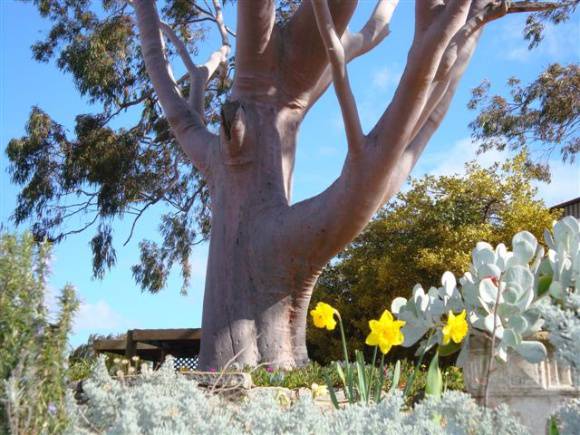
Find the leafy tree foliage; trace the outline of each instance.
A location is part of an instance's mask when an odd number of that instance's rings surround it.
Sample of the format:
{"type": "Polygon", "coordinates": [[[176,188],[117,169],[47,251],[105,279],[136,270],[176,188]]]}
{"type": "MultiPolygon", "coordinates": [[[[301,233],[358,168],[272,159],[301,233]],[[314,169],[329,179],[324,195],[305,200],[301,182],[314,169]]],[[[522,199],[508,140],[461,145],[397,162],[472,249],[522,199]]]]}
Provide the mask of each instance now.
{"type": "MultiPolygon", "coordinates": [[[[205,183],[175,140],[163,115],[146,73],[129,4],[121,0],[103,0],[99,8],[90,0],[32,0],[41,14],[53,23],[45,39],[32,46],[35,59],[42,62],[55,61],[58,68],[70,74],[81,95],[89,99],[98,112],[77,115],[73,134],[68,134],[64,127],[37,106],[32,109],[23,137],[11,140],[7,147],[12,181],[22,187],[13,216],[15,223],[32,222],[32,232],[37,240],[46,238],[57,242],[68,236],[92,228],[97,229],[91,241],[94,276],[101,277],[116,261],[112,224],[116,217],[130,216],[134,223],[125,243],[131,239],[135,225],[146,211],[159,204],[166,212],[160,225],[161,243],[145,239],[140,244],[142,262],[133,268],[135,279],[145,289],[155,292],[164,287],[170,269],[175,263],[180,266],[186,290],[190,276],[189,263],[192,246],[206,238],[209,232],[209,198],[205,183]],[[137,119],[134,124],[119,128],[112,126],[126,119],[137,119]],[[87,222],[77,228],[70,224],[80,216],[87,222]]],[[[213,17],[202,2],[175,0],[166,3],[161,12],[164,20],[187,42],[189,51],[194,53],[206,35],[213,17]]],[[[210,82],[204,119],[210,126],[217,124],[221,102],[229,87],[231,72],[229,68],[210,82]]],[[[187,96],[187,82],[183,76],[179,82],[187,96]]]]}
{"type": "Polygon", "coordinates": [[[559,149],[563,160],[573,162],[576,154],[580,149],[580,140],[578,133],[580,122],[580,67],[575,64],[564,66],[552,64],[532,83],[524,87],[515,76],[508,81],[508,85],[511,89],[509,100],[499,95],[490,96],[490,82],[484,82],[473,90],[469,108],[480,110],[479,114],[471,124],[473,138],[480,143],[480,151],[509,149],[516,150],[525,147],[541,151],[544,157],[549,156],[554,150],[559,149]]]}
{"type": "Polygon", "coordinates": [[[546,22],[556,25],[568,20],[575,10],[580,2],[580,0],[558,0],[559,7],[530,14],[526,20],[526,25],[524,29],[524,38],[529,41],[529,48],[535,48],[542,40],[546,22]]]}
{"type": "Polygon", "coordinates": [[[62,433],[67,424],[66,396],[68,388],[67,367],[66,363],[68,339],[72,329],[74,314],[79,306],[73,286],[66,285],[58,296],[58,312],[49,313],[45,303],[48,293],[47,283],[51,260],[49,243],[36,244],[30,234],[19,236],[1,232],[0,240],[0,434],[19,434],[62,433]]]}
{"type": "MultiPolygon", "coordinates": [[[[490,94],[490,84],[487,80],[474,89],[468,107],[480,113],[470,125],[472,129],[472,137],[481,144],[478,151],[483,152],[493,149],[501,150],[508,149],[516,150],[526,147],[531,151],[540,151],[536,153],[530,153],[528,164],[534,164],[544,172],[543,178],[549,180],[549,168],[546,160],[554,150],[559,150],[563,161],[573,163],[580,146],[578,135],[578,128],[580,121],[580,70],[577,64],[564,65],[551,64],[531,83],[525,87],[517,77],[510,78],[507,83],[510,90],[510,98],[490,94]]],[[[529,49],[537,47],[543,39],[546,23],[556,25],[569,20],[579,4],[580,0],[558,0],[559,7],[530,14],[527,18],[524,30],[524,38],[529,41],[529,49]]]]}
{"type": "MultiPolygon", "coordinates": [[[[412,180],[410,190],[400,194],[383,208],[367,228],[339,257],[336,262],[325,269],[319,281],[312,304],[322,300],[329,303],[340,311],[350,340],[349,349],[360,347],[368,333],[368,320],[378,317],[397,295],[408,297],[414,284],[420,283],[426,288],[433,285],[440,285],[441,274],[448,270],[459,276],[468,270],[472,249],[478,241],[484,240],[494,245],[501,242],[508,244],[515,233],[524,229],[530,231],[540,240],[545,227],[549,227],[559,213],[548,210],[542,201],[535,199],[536,189],[530,184],[540,176],[535,168],[526,164],[527,156],[523,152],[511,161],[484,169],[476,163],[466,164],[466,176],[428,176],[412,180]]],[[[309,353],[315,360],[322,361],[340,359],[340,337],[329,338],[329,334],[310,327],[309,332],[309,353]]],[[[392,353],[399,356],[406,351],[400,350],[392,353]]]]}

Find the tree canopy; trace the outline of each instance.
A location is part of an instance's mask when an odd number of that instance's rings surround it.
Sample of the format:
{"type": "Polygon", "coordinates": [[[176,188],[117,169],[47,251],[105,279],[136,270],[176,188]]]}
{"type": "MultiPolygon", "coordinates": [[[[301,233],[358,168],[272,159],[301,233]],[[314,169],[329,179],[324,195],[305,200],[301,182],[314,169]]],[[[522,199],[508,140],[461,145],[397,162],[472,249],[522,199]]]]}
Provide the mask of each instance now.
{"type": "MultiPolygon", "coordinates": [[[[440,285],[441,275],[448,270],[459,276],[468,270],[472,250],[478,241],[486,241],[494,245],[501,243],[510,244],[514,234],[523,230],[529,231],[541,241],[544,228],[549,228],[558,215],[557,211],[551,212],[541,200],[536,199],[536,189],[532,184],[541,174],[527,164],[527,154],[521,153],[512,160],[484,168],[474,162],[466,164],[466,175],[433,176],[429,175],[411,181],[411,189],[400,194],[383,208],[362,234],[340,254],[336,261],[325,269],[319,280],[312,302],[324,301],[339,309],[343,318],[352,349],[360,347],[368,333],[368,320],[379,317],[383,310],[390,307],[390,302],[397,296],[408,297],[414,284],[421,283],[424,288],[440,285]]],[[[331,338],[324,332],[311,327],[308,332],[310,354],[317,361],[328,361],[341,358],[339,336],[331,338]]]]}
{"type": "MultiPolygon", "coordinates": [[[[13,217],[16,224],[31,222],[33,235],[40,240],[45,238],[57,242],[68,236],[91,229],[96,232],[91,242],[94,276],[100,277],[117,262],[112,226],[116,218],[125,216],[133,219],[133,229],[147,209],[157,204],[163,204],[166,210],[159,227],[162,238],[161,244],[148,240],[140,241],[141,261],[134,268],[135,280],[145,289],[155,292],[163,288],[172,265],[179,264],[183,277],[183,290],[189,286],[191,247],[206,239],[209,232],[209,199],[205,182],[177,143],[163,114],[146,72],[129,3],[122,0],[103,0],[99,8],[91,0],[33,0],[41,15],[53,23],[45,39],[32,46],[35,59],[42,62],[55,61],[58,68],[71,75],[80,94],[102,110],[96,113],[77,114],[74,134],[68,134],[62,126],[39,107],[33,107],[23,137],[10,140],[6,151],[11,164],[12,181],[21,187],[13,217]],[[132,115],[138,122],[117,128],[112,126],[124,115],[132,115]],[[73,227],[71,218],[81,216],[86,220],[85,226],[73,227]]],[[[215,20],[215,16],[197,1],[169,1],[161,11],[164,21],[187,42],[187,49],[195,53],[210,29],[205,25],[215,20]]],[[[231,69],[225,69],[210,82],[205,103],[205,121],[211,126],[219,122],[220,105],[230,85],[231,69]]],[[[179,81],[187,96],[189,86],[184,76],[179,81]]],[[[170,57],[176,56],[176,46],[170,46],[170,57]]],[[[128,243],[134,229],[121,240],[128,243]]]]}
{"type": "MultiPolygon", "coordinates": [[[[177,143],[147,75],[130,2],[123,0],[24,0],[31,2],[51,24],[50,30],[32,49],[35,59],[41,62],[54,62],[59,69],[70,75],[80,94],[97,108],[94,113],[83,113],[76,116],[74,131],[67,133],[60,122],[38,107],[32,108],[23,136],[10,141],[6,150],[9,159],[12,181],[21,188],[12,218],[16,224],[29,223],[36,238],[58,242],[69,236],[85,231],[95,231],[91,243],[94,276],[99,277],[116,264],[116,247],[129,241],[142,216],[157,205],[166,211],[159,226],[162,241],[142,240],[140,244],[140,261],[133,269],[135,279],[143,289],[155,292],[164,287],[170,270],[176,264],[182,272],[184,290],[188,287],[192,246],[206,239],[210,228],[210,202],[206,182],[177,143]],[[131,218],[134,223],[129,234],[115,235],[113,229],[115,218],[131,218]],[[86,224],[74,226],[80,216],[86,224]]],[[[217,10],[198,0],[167,0],[159,11],[167,38],[169,60],[181,58],[180,49],[196,55],[217,20],[217,10]]],[[[203,103],[205,124],[214,129],[219,124],[221,107],[228,95],[233,75],[234,59],[231,55],[227,66],[211,78],[203,103]]],[[[524,34],[534,46],[540,41],[544,22],[558,23],[568,18],[579,1],[557,0],[557,7],[531,14],[524,34]]],[[[527,113],[527,106],[521,105],[518,123],[534,133],[529,124],[537,119],[550,129],[560,121],[527,113]]],[[[277,1],[277,24],[282,25],[289,20],[299,4],[297,0],[277,1]]],[[[487,105],[482,110],[482,115],[496,118],[509,110],[487,105]]],[[[190,82],[185,75],[176,79],[182,95],[189,97],[190,82]]],[[[562,67],[549,83],[577,73],[577,69],[562,67]]],[[[565,123],[577,115],[577,100],[567,109],[565,123]]],[[[500,122],[496,128],[484,133],[495,143],[495,129],[505,135],[500,122]]],[[[521,144],[523,132],[514,132],[507,140],[521,144]]],[[[573,155],[579,144],[567,142],[566,155],[573,155]]],[[[485,96],[482,91],[477,104],[485,105],[485,96]]],[[[534,98],[534,90],[525,88],[517,93],[528,92],[534,98]]],[[[228,27],[227,32],[231,38],[236,32],[228,27]]],[[[548,98],[558,105],[561,100],[548,98]]],[[[529,2],[516,2],[527,7],[529,2]]]]}

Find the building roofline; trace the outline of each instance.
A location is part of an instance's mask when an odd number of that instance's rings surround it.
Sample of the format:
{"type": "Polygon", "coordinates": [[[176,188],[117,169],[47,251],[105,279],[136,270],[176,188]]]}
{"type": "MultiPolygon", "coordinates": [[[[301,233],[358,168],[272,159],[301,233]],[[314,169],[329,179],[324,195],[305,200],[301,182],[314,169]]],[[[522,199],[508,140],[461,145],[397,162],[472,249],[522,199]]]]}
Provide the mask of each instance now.
{"type": "Polygon", "coordinates": [[[554,205],[550,207],[550,209],[561,208],[566,207],[573,204],[578,203],[580,202],[580,196],[573,199],[554,205]]]}

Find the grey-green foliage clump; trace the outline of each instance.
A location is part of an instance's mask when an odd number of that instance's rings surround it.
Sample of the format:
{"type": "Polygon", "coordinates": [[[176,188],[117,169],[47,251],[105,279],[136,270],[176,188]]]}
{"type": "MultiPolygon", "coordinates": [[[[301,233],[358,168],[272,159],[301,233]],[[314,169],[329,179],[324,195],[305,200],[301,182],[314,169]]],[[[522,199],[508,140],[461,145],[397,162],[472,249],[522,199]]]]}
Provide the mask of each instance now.
{"type": "Polygon", "coordinates": [[[574,368],[572,372],[575,377],[574,382],[577,386],[580,382],[578,378],[580,375],[580,298],[576,296],[571,298],[563,305],[552,304],[546,303],[541,305],[542,316],[545,320],[545,329],[550,332],[549,340],[554,347],[558,359],[574,368]]]}
{"type": "Polygon", "coordinates": [[[568,401],[561,406],[554,415],[558,429],[560,435],[576,435],[580,433],[580,398],[576,398],[568,401]]]}
{"type": "Polygon", "coordinates": [[[60,310],[56,316],[49,316],[44,303],[47,291],[46,283],[49,270],[50,248],[47,243],[37,244],[29,234],[20,237],[8,234],[0,234],[0,433],[30,434],[58,433],[67,425],[66,401],[67,343],[77,302],[74,290],[69,286],[65,287],[58,298],[60,310]]]}
{"type": "Polygon", "coordinates": [[[88,403],[82,405],[70,404],[71,426],[67,432],[74,434],[104,433],[109,434],[206,434],[210,433],[229,434],[251,433],[256,434],[367,434],[371,433],[392,434],[414,433],[431,434],[523,434],[528,432],[503,408],[493,411],[480,408],[469,395],[449,390],[439,401],[433,398],[423,401],[412,410],[406,410],[401,394],[395,394],[376,404],[368,406],[352,405],[340,410],[322,410],[308,398],[303,398],[290,406],[282,406],[275,394],[266,394],[241,402],[226,401],[218,396],[211,396],[197,387],[195,383],[174,371],[172,361],[168,360],[161,370],[154,372],[148,370],[130,381],[113,379],[108,373],[104,362],[101,358],[93,376],[83,384],[88,403]]]}
{"type": "Polygon", "coordinates": [[[539,305],[545,324],[543,329],[549,332],[549,340],[556,350],[556,355],[559,359],[573,368],[576,385],[580,380],[580,325],[580,222],[572,217],[568,216],[555,224],[552,234],[546,230],[545,239],[549,249],[547,257],[543,261],[539,268],[540,278],[545,281],[549,298],[542,301],[539,305]]]}

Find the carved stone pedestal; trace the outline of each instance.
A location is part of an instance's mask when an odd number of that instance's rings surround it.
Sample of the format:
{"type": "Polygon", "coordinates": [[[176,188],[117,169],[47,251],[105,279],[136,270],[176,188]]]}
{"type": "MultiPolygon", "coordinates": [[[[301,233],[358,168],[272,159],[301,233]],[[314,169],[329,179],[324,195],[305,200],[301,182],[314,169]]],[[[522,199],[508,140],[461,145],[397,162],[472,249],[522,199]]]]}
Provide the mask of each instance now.
{"type": "MultiPolygon", "coordinates": [[[[493,407],[503,403],[508,404],[513,414],[519,417],[520,421],[527,426],[532,434],[545,434],[548,417],[568,398],[580,397],[580,386],[576,383],[571,369],[558,362],[548,345],[548,358],[539,364],[531,364],[514,352],[508,354],[508,360],[507,364],[495,361],[490,379],[489,390],[489,405],[493,407]]],[[[469,393],[481,403],[483,401],[485,378],[489,354],[489,342],[477,338],[471,341],[470,355],[464,370],[465,385],[469,393]]]]}

